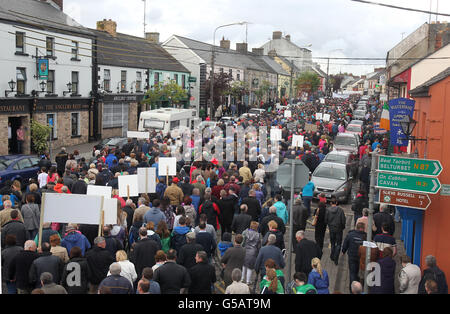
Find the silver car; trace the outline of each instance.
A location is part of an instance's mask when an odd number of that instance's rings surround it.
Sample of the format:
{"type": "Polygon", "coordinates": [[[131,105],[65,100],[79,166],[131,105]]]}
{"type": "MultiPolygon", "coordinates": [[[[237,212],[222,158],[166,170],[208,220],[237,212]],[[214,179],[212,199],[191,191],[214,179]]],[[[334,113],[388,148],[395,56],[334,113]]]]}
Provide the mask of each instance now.
{"type": "Polygon", "coordinates": [[[359,140],[357,135],[350,133],[339,133],[336,137],[333,142],[333,146],[334,150],[345,150],[355,154],[359,153],[358,152],[359,144],[359,140]]]}
{"type": "Polygon", "coordinates": [[[318,198],[319,194],[323,193],[327,199],[334,197],[341,203],[348,203],[351,194],[353,177],[347,174],[346,165],[332,162],[322,162],[313,173],[311,180],[314,184],[315,188],[314,193],[314,198],[318,198]]]}

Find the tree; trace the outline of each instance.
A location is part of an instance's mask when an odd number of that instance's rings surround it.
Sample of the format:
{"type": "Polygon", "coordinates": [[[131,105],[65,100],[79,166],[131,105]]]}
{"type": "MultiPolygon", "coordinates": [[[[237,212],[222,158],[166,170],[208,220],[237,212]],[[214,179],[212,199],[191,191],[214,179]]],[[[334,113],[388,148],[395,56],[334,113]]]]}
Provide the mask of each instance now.
{"type": "Polygon", "coordinates": [[[48,151],[48,139],[51,133],[51,128],[52,127],[41,124],[35,120],[31,119],[31,139],[33,151],[37,153],[39,155],[43,154],[48,151]]]}
{"type": "Polygon", "coordinates": [[[170,106],[177,105],[183,100],[185,100],[188,96],[187,91],[181,87],[172,79],[169,83],[165,84],[162,82],[157,83],[151,90],[147,91],[143,101],[144,104],[151,104],[152,109],[158,107],[159,103],[164,101],[169,102],[170,106]]]}
{"type": "MultiPolygon", "coordinates": [[[[220,73],[214,73],[214,87],[213,85],[214,96],[213,103],[214,101],[214,107],[213,112],[215,112],[218,105],[222,103],[222,98],[224,95],[228,95],[231,87],[230,83],[233,81],[233,76],[227,73],[222,72],[220,73]]],[[[205,84],[204,88],[207,99],[209,100],[211,95],[210,90],[210,85],[211,83],[209,78],[205,84]]]]}
{"type": "Polygon", "coordinates": [[[258,102],[261,102],[264,96],[264,95],[268,95],[269,91],[270,91],[271,85],[269,81],[265,80],[263,80],[259,88],[255,93],[258,99],[258,102]]]}
{"type": "Polygon", "coordinates": [[[247,82],[243,81],[234,81],[231,85],[228,93],[233,97],[238,98],[236,99],[241,99],[242,96],[247,94],[249,90],[249,85],[247,82]]]}
{"type": "Polygon", "coordinates": [[[297,88],[298,92],[306,92],[309,94],[311,94],[317,91],[321,83],[319,76],[316,73],[307,71],[309,72],[302,72],[297,78],[294,83],[295,87],[297,88]]]}
{"type": "Polygon", "coordinates": [[[336,92],[341,89],[340,88],[343,78],[343,76],[341,75],[332,75],[330,78],[330,83],[334,92],[336,92]]]}

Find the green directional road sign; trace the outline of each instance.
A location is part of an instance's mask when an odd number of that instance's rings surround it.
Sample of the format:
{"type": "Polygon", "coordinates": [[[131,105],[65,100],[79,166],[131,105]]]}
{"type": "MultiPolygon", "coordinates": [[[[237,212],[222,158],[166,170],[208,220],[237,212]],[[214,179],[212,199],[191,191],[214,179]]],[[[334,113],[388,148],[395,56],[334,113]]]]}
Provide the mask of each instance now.
{"type": "Polygon", "coordinates": [[[379,156],[379,170],[392,172],[403,173],[413,175],[439,176],[443,169],[443,168],[440,162],[436,160],[432,160],[409,158],[386,156],[379,156]]]}
{"type": "Polygon", "coordinates": [[[416,176],[411,176],[398,174],[379,172],[377,180],[377,188],[386,188],[391,189],[408,191],[415,192],[420,192],[432,194],[436,194],[440,190],[441,186],[440,182],[437,178],[416,176]]]}

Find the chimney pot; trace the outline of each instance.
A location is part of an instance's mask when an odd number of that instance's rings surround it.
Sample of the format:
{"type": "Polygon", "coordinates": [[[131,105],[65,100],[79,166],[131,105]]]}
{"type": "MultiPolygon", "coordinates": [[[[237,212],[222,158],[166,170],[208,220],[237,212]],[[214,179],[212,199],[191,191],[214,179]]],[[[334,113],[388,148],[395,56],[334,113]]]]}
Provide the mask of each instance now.
{"type": "Polygon", "coordinates": [[[117,27],[117,23],[116,22],[111,20],[112,19],[107,20],[105,19],[102,21],[98,21],[97,24],[97,30],[102,31],[104,31],[110,34],[111,36],[116,37],[117,35],[116,31],[117,27]]]}
{"type": "Polygon", "coordinates": [[[231,48],[231,44],[230,40],[225,40],[224,36],[220,42],[220,46],[221,48],[229,50],[231,48]]]}
{"type": "Polygon", "coordinates": [[[237,43],[236,46],[236,51],[237,51],[242,54],[247,54],[248,52],[248,44],[246,43],[237,43]]]}
{"type": "Polygon", "coordinates": [[[264,54],[264,48],[253,48],[252,51],[252,53],[259,56],[263,56],[264,54]]]}
{"type": "Polygon", "coordinates": [[[281,39],[282,37],[282,32],[280,31],[274,31],[273,33],[273,37],[274,41],[276,39],[281,39]]]}
{"type": "Polygon", "coordinates": [[[149,41],[157,44],[159,43],[159,39],[160,33],[158,32],[148,32],[146,33],[145,34],[145,38],[149,41]]]}

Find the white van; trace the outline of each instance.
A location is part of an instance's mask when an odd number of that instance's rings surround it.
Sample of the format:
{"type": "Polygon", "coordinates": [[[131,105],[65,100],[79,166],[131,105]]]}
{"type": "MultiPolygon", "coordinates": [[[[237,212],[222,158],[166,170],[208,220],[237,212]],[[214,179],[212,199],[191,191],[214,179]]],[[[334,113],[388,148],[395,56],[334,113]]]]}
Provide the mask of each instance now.
{"type": "Polygon", "coordinates": [[[192,129],[200,123],[200,120],[197,116],[196,110],[192,109],[163,108],[141,112],[138,127],[138,131],[143,132],[147,131],[151,132],[154,130],[159,133],[161,130],[164,136],[170,132],[172,136],[177,136],[178,132],[187,129],[192,129]]]}

